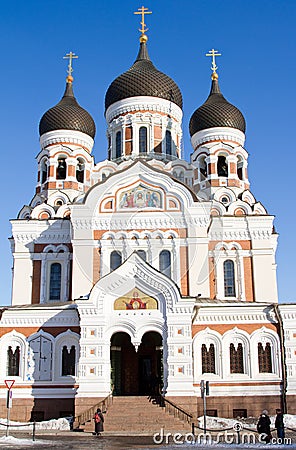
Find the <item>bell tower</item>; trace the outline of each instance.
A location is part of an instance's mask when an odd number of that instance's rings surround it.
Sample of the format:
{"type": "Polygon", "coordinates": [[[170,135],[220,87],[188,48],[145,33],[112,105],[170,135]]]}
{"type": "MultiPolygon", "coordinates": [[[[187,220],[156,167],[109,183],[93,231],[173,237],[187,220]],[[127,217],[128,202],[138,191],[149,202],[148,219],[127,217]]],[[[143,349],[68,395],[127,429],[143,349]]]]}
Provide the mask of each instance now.
{"type": "Polygon", "coordinates": [[[191,161],[196,169],[195,173],[194,188],[196,192],[203,192],[206,198],[210,199],[218,188],[225,187],[230,187],[237,195],[245,190],[249,189],[247,166],[248,152],[244,149],[245,135],[245,120],[240,110],[227,101],[222,94],[219,87],[216,61],[216,57],[222,55],[216,50],[212,49],[206,56],[212,57],[212,81],[210,93],[205,103],[196,110],[191,117],[189,126],[190,130],[191,140],[194,152],[191,156],[191,161]]]}
{"type": "Polygon", "coordinates": [[[78,104],[73,92],[72,61],[79,57],[70,51],[64,58],[69,60],[66,82],[66,86],[64,94],[62,98],[58,104],[48,110],[41,118],[39,126],[41,150],[37,157],[38,167],[38,178],[36,190],[36,194],[41,194],[43,199],[47,199],[54,191],[60,191],[67,195],[71,202],[79,193],[85,192],[90,188],[91,171],[93,167],[93,159],[91,153],[94,142],[95,130],[95,125],[93,120],[89,113],[78,104]]]}

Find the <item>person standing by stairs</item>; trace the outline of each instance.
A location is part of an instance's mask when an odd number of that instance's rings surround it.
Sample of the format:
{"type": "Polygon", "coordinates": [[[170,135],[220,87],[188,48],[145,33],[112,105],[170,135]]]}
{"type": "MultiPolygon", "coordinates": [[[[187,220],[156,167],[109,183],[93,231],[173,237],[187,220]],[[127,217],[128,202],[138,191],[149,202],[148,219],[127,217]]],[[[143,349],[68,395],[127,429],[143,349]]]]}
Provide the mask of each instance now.
{"type": "Polygon", "coordinates": [[[95,432],[94,434],[98,436],[102,434],[100,433],[104,431],[104,427],[103,422],[104,424],[104,418],[100,408],[98,408],[96,413],[95,414],[93,418],[94,419],[95,427],[95,432]]]}

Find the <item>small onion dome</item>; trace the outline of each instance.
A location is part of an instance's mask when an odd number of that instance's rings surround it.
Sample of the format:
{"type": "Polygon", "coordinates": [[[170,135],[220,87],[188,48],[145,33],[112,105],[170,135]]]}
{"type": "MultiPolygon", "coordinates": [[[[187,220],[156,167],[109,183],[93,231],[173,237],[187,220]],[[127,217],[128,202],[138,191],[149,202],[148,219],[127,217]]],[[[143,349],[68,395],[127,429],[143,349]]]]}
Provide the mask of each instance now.
{"type": "Polygon", "coordinates": [[[221,127],[228,127],[237,129],[245,133],[246,126],[244,117],[240,111],[226,100],[220,91],[217,74],[216,77],[213,76],[210,94],[204,104],[195,111],[191,117],[189,127],[190,135],[193,136],[196,132],[210,128],[221,127]]]}
{"type": "Polygon", "coordinates": [[[109,87],[106,93],[105,100],[105,110],[107,110],[109,106],[116,102],[127,98],[141,96],[148,96],[162,98],[171,101],[177,105],[182,109],[182,95],[178,86],[170,77],[156,69],[149,57],[146,45],[147,38],[141,41],[138,55],[132,67],[114,80],[109,87]]]}
{"type": "Polygon", "coordinates": [[[58,130],[72,130],[79,131],[88,135],[92,138],[94,138],[96,129],[94,121],[90,114],[78,104],[73,92],[72,82],[73,78],[67,76],[67,80],[65,92],[62,98],[58,104],[48,110],[42,117],[39,124],[39,132],[40,136],[48,132],[58,130]]]}

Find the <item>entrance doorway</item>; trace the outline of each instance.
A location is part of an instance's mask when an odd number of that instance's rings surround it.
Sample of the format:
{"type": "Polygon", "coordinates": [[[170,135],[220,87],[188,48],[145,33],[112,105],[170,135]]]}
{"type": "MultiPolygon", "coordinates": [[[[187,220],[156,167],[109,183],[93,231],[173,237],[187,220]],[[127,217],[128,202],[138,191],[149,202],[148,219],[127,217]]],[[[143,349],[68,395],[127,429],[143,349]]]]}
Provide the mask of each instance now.
{"type": "Polygon", "coordinates": [[[111,337],[111,382],[114,388],[113,395],[150,395],[157,394],[159,390],[159,386],[162,385],[163,370],[162,355],[162,338],[160,334],[156,332],[148,332],[143,335],[142,340],[137,352],[134,347],[128,334],[123,332],[118,332],[111,337]]]}

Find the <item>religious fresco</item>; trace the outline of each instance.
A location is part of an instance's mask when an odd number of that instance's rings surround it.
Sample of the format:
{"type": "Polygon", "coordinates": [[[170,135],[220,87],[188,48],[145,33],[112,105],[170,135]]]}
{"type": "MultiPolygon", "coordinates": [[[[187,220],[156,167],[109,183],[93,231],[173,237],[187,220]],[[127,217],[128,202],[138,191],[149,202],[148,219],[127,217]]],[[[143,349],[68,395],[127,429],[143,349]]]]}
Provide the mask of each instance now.
{"type": "Polygon", "coordinates": [[[156,300],[137,289],[133,289],[125,295],[115,300],[114,305],[114,310],[135,310],[140,309],[138,310],[149,309],[158,309],[158,304],[156,300]]]}
{"type": "Polygon", "coordinates": [[[125,209],[132,208],[141,208],[145,207],[152,208],[162,208],[162,203],[161,194],[158,192],[141,185],[138,186],[127,191],[121,192],[119,199],[119,208],[125,209]]]}

